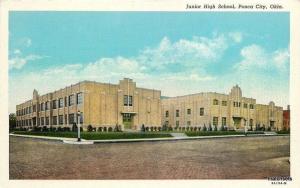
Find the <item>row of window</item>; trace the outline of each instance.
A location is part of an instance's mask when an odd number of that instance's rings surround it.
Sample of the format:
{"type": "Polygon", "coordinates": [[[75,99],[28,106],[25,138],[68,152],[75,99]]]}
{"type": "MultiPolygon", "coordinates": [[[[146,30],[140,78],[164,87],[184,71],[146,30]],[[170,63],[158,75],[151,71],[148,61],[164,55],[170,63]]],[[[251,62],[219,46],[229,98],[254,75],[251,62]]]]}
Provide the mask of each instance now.
{"type": "MultiPolygon", "coordinates": [[[[58,125],[69,124],[78,123],[78,115],[77,118],[74,113],[71,114],[67,115],[52,116],[52,125],[58,125]],[[76,118],[75,120],[75,116],[76,118]],[[69,119],[69,123],[68,121],[69,119]]],[[[50,117],[42,117],[37,119],[37,122],[35,120],[30,121],[32,120],[30,119],[17,121],[17,126],[27,126],[36,125],[36,124],[39,125],[49,125],[50,123],[50,117]]],[[[80,123],[83,123],[83,114],[81,111],[80,119],[80,123]]]]}
{"type": "MultiPolygon", "coordinates": [[[[204,108],[200,108],[200,112],[199,115],[202,116],[204,115],[204,108]]],[[[176,117],[179,117],[180,115],[180,111],[178,110],[176,110],[176,117]]],[[[169,117],[169,112],[168,109],[165,113],[165,117],[169,117]]],[[[187,109],[187,114],[190,115],[191,113],[191,109],[187,109]]]]}
{"type": "MultiPolygon", "coordinates": [[[[55,109],[74,105],[75,103],[75,95],[73,94],[69,96],[64,98],[60,98],[56,100],[52,100],[51,103],[52,109],[55,109]]],[[[30,106],[23,109],[17,111],[17,116],[20,116],[32,113],[32,112],[36,112],[36,105],[31,106],[33,107],[30,106]]],[[[41,111],[50,110],[50,101],[47,101],[47,102],[39,104],[38,106],[38,110],[41,111]]],[[[76,96],[76,104],[82,104],[83,100],[83,94],[81,93],[77,93],[76,96]]]]}
{"type": "MultiPolygon", "coordinates": [[[[217,117],[213,117],[213,125],[216,126],[218,125],[219,118],[217,117]]],[[[227,118],[226,117],[222,117],[222,124],[220,125],[226,126],[227,120],[227,118]]],[[[250,119],[249,124],[249,126],[253,126],[253,119],[250,119]]],[[[186,125],[189,126],[191,125],[191,121],[188,121],[187,120],[186,125]]],[[[176,121],[175,124],[177,128],[179,125],[179,121],[176,121]]],[[[167,121],[164,123],[167,125],[170,123],[167,121]]]]}
{"type": "MultiPolygon", "coordinates": [[[[241,107],[241,102],[233,102],[233,106],[236,107],[241,107]]],[[[216,99],[213,100],[213,105],[219,105],[219,101],[216,99]]],[[[227,101],[222,101],[222,106],[227,106],[227,101]]],[[[250,109],[254,109],[254,105],[253,104],[249,104],[250,109]]],[[[246,103],[243,104],[244,108],[248,108],[248,104],[246,103]]]]}

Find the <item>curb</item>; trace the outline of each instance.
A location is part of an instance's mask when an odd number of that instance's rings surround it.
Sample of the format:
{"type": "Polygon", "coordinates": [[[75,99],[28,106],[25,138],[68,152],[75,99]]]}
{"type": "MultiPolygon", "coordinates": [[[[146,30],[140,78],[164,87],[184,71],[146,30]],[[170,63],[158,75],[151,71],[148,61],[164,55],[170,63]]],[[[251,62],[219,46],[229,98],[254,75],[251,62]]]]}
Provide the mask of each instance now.
{"type": "Polygon", "coordinates": [[[77,142],[77,138],[54,137],[36,136],[30,135],[26,135],[12,134],[11,132],[10,136],[25,137],[30,138],[43,139],[48,140],[61,141],[66,144],[70,144],[87,145],[101,143],[118,143],[139,142],[149,142],[164,141],[168,141],[193,140],[204,139],[225,138],[230,138],[251,137],[258,137],[262,136],[266,137],[271,136],[290,136],[287,134],[268,135],[264,134],[255,134],[244,136],[246,135],[224,135],[208,136],[204,136],[184,137],[178,137],[158,138],[151,138],[131,139],[121,139],[101,140],[84,140],[83,138],[81,142],[77,142]]]}

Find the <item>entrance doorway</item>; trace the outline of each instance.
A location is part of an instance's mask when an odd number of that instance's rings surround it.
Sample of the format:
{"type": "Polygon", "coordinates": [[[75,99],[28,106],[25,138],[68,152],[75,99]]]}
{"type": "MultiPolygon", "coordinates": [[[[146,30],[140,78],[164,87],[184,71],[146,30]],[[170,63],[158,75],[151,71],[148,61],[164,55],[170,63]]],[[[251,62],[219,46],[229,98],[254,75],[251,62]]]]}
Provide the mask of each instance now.
{"type": "Polygon", "coordinates": [[[234,125],[234,126],[236,129],[240,129],[241,127],[241,118],[239,117],[233,117],[234,125]]]}
{"type": "Polygon", "coordinates": [[[274,130],[275,128],[275,121],[270,121],[270,126],[271,130],[274,130]]]}
{"type": "Polygon", "coordinates": [[[123,121],[124,129],[132,129],[133,119],[133,114],[128,113],[124,113],[123,116],[123,121]]]}

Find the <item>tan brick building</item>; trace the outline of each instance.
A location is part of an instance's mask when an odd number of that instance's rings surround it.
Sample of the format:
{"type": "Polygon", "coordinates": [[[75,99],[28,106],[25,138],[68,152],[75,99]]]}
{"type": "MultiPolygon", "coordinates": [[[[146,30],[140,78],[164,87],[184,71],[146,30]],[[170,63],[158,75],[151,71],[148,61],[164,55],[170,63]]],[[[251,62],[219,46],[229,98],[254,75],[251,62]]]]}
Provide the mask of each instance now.
{"type": "Polygon", "coordinates": [[[77,112],[80,111],[81,115],[81,123],[83,124],[83,128],[86,129],[88,125],[92,125],[93,127],[114,128],[116,124],[121,125],[123,129],[139,129],[142,124],[146,126],[161,126],[161,92],[157,90],[140,88],[136,87],[136,83],[129,79],[126,78],[118,82],[120,84],[110,84],[88,81],[84,81],[44,95],[39,95],[35,89],[33,92],[33,99],[16,106],[17,116],[17,127],[21,127],[32,128],[33,126],[62,127],[72,127],[73,122],[77,121],[77,112]]]}
{"type": "Polygon", "coordinates": [[[202,127],[211,125],[212,127],[216,126],[219,130],[223,125],[229,129],[244,129],[245,125],[249,129],[256,130],[258,126],[267,128],[269,127],[274,130],[278,129],[281,130],[282,126],[282,115],[283,111],[282,107],[275,106],[274,102],[270,102],[269,105],[256,104],[256,99],[248,98],[242,96],[242,92],[239,86],[235,85],[229,94],[223,94],[211,92],[193,94],[189,95],[168,98],[162,100],[162,124],[167,124],[173,127],[202,127]]]}
{"type": "Polygon", "coordinates": [[[143,124],[147,127],[155,126],[158,127],[164,124],[174,127],[203,127],[204,123],[207,126],[216,126],[219,130],[223,125],[230,129],[242,129],[246,126],[250,129],[256,130],[258,126],[268,128],[281,130],[282,126],[283,108],[276,106],[273,101],[267,105],[257,104],[255,99],[243,97],[242,92],[239,86],[234,86],[231,90],[229,94],[223,94],[211,92],[201,93],[161,99],[161,91],[157,90],[140,88],[136,87],[136,83],[126,77],[117,84],[111,84],[87,81],[84,81],[44,95],[39,95],[35,89],[33,92],[33,99],[16,106],[17,116],[17,127],[33,128],[35,126],[60,127],[72,127],[72,123],[77,121],[77,112],[80,111],[81,115],[81,122],[85,130],[89,124],[97,128],[99,127],[114,128],[116,124],[121,125],[122,129],[135,129],[139,130],[143,124]]]}

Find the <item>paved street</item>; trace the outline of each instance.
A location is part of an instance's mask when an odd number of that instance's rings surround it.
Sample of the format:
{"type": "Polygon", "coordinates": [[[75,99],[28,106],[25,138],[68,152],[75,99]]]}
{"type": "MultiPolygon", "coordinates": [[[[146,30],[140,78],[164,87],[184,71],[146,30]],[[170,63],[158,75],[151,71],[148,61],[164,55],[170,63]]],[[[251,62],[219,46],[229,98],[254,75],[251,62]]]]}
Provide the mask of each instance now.
{"type": "Polygon", "coordinates": [[[290,176],[290,167],[288,162],[290,141],[290,136],[249,137],[245,138],[229,138],[207,139],[187,141],[147,142],[127,143],[109,143],[89,145],[70,145],[55,141],[48,141],[37,139],[16,137],[10,136],[10,179],[260,179],[271,176],[290,176]]]}

